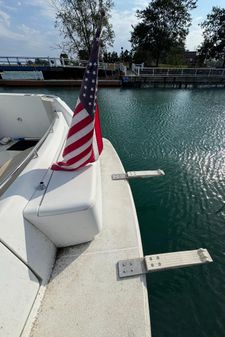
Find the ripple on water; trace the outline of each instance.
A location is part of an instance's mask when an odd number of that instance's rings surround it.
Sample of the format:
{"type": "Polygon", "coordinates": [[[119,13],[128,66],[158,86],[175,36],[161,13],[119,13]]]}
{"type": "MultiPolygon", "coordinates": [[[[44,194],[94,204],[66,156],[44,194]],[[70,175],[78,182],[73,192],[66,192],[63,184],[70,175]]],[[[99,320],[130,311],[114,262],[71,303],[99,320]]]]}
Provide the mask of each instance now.
{"type": "MultiPolygon", "coordinates": [[[[166,177],[131,183],[137,207],[145,253],[151,253],[191,249],[195,249],[202,246],[208,248],[216,262],[212,265],[155,274],[148,277],[148,286],[151,292],[151,318],[154,337],[201,337],[205,336],[210,337],[223,336],[225,328],[225,291],[224,287],[225,271],[225,251],[224,247],[225,231],[225,185],[225,140],[224,136],[225,124],[225,98],[222,90],[197,90],[189,91],[167,90],[130,90],[129,95],[130,104],[125,117],[117,110],[117,119],[125,118],[123,125],[125,131],[123,137],[123,144],[117,143],[118,148],[127,169],[134,169],[163,168],[166,173],[166,177]]],[[[121,96],[126,95],[126,90],[121,96]]]]}

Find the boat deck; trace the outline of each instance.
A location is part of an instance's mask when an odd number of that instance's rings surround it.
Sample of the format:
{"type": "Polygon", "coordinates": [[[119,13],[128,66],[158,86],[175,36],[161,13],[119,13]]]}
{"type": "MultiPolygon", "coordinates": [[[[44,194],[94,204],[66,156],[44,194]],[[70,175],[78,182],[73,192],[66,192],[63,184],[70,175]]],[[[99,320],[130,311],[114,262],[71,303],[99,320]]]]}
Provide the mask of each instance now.
{"type": "Polygon", "coordinates": [[[8,144],[2,145],[4,144],[0,144],[0,167],[2,167],[7,161],[11,159],[18,154],[18,151],[10,151],[8,150],[12,145],[16,144],[16,141],[11,140],[8,144]]]}
{"type": "Polygon", "coordinates": [[[123,172],[123,167],[114,149],[108,141],[104,141],[104,150],[101,158],[103,206],[103,230],[92,242],[59,250],[55,266],[37,317],[30,335],[32,337],[132,337],[151,337],[148,301],[145,276],[137,276],[125,279],[118,279],[117,261],[143,256],[140,234],[134,206],[129,185],[126,181],[115,181],[111,180],[111,174],[123,172]]]}
{"type": "MultiPolygon", "coordinates": [[[[13,149],[19,142],[20,141],[11,140],[9,143],[4,145],[0,144],[0,185],[8,176],[12,175],[15,170],[19,167],[17,166],[21,164],[32,150],[33,146],[26,148],[25,146],[25,150],[20,149],[14,150],[13,149]]],[[[0,195],[2,194],[10,183],[10,181],[5,187],[0,189],[0,195]]],[[[18,171],[18,175],[22,168],[18,171]]]]}

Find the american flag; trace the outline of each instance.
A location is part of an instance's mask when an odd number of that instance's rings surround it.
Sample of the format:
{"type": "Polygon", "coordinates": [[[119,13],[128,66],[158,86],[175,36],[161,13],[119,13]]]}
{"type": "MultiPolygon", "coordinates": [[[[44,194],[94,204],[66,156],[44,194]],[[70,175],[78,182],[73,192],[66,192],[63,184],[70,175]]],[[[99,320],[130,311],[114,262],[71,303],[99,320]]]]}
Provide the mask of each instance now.
{"type": "Polygon", "coordinates": [[[74,112],[70,128],[67,137],[62,156],[63,156],[63,160],[52,165],[51,170],[58,170],[73,171],[89,163],[96,161],[101,153],[103,148],[103,144],[100,125],[97,98],[98,72],[98,61],[99,51],[100,35],[101,29],[99,28],[94,39],[91,53],[89,61],[85,71],[78,100],[74,112]]]}

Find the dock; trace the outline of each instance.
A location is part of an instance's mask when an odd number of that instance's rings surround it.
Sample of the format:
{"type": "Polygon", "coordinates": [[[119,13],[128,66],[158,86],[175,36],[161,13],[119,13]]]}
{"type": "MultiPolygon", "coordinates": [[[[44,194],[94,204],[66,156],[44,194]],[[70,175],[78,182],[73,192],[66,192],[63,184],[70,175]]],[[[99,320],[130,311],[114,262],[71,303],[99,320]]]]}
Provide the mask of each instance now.
{"type": "Polygon", "coordinates": [[[174,88],[189,88],[212,87],[225,87],[225,68],[162,68],[144,67],[144,65],[132,65],[132,74],[130,71],[127,75],[122,77],[122,86],[129,88],[151,87],[174,88]]]}
{"type": "MultiPolygon", "coordinates": [[[[225,87],[225,68],[210,68],[160,67],[145,67],[144,64],[133,64],[127,69],[128,64],[119,63],[109,63],[99,62],[99,87],[106,87],[140,88],[144,87],[161,88],[176,88],[180,89],[212,87],[225,87]]],[[[47,57],[23,57],[17,56],[13,57],[5,56],[0,56],[0,86],[5,87],[80,87],[87,61],[63,58],[47,57]]]]}
{"type": "MultiPolygon", "coordinates": [[[[47,80],[41,79],[43,80],[36,79],[38,80],[32,79],[24,79],[6,80],[2,80],[4,79],[0,80],[0,87],[80,87],[81,85],[82,80],[67,80],[69,79],[61,80],[47,80]]],[[[112,80],[100,79],[98,82],[99,87],[121,87],[121,81],[119,80],[112,80]]]]}
{"type": "MultiPolygon", "coordinates": [[[[68,87],[72,86],[79,87],[88,61],[86,60],[79,60],[67,58],[43,57],[23,57],[17,56],[13,57],[5,56],[0,56],[0,86],[11,87],[35,87],[64,86],[68,87]]],[[[109,63],[99,62],[99,85],[105,87],[121,87],[121,82],[119,79],[121,74],[126,74],[126,67],[121,63],[109,63]]]]}

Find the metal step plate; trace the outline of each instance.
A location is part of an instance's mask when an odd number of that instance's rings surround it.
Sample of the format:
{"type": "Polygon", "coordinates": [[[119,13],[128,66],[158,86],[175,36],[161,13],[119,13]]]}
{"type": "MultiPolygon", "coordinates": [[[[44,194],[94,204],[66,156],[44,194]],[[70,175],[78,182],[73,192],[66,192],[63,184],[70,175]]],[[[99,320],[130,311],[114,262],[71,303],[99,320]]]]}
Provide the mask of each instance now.
{"type": "Polygon", "coordinates": [[[143,258],[139,258],[119,261],[118,264],[118,269],[119,277],[121,278],[138,275],[144,274],[149,272],[153,272],[184,267],[201,264],[213,262],[211,257],[206,249],[201,248],[197,250],[183,251],[168,253],[150,255],[143,258]]]}
{"type": "Polygon", "coordinates": [[[150,255],[145,257],[145,261],[147,272],[151,272],[176,268],[186,267],[194,265],[212,262],[212,259],[207,250],[201,248],[197,250],[185,251],[183,251],[170,253],[150,255]]]}
{"type": "Polygon", "coordinates": [[[148,178],[161,176],[165,175],[164,171],[160,169],[156,170],[152,170],[138,171],[129,171],[125,173],[117,174],[112,174],[112,180],[122,180],[138,178],[148,178]]]}

